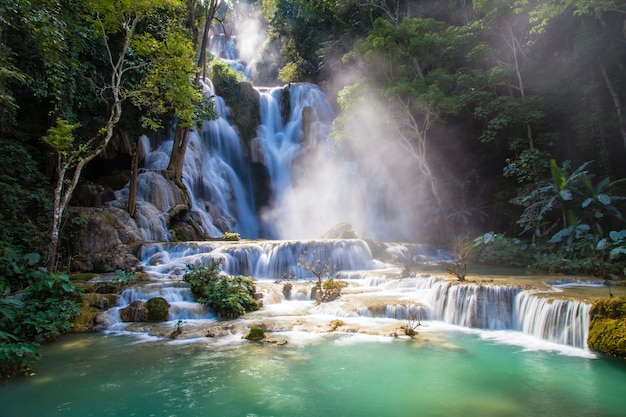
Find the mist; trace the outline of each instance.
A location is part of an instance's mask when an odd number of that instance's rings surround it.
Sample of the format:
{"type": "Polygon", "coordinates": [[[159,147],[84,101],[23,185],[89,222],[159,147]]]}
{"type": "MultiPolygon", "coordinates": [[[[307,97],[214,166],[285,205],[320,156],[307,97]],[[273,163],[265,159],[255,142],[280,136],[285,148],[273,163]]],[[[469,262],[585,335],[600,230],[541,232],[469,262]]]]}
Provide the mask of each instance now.
{"type": "Polygon", "coordinates": [[[418,240],[416,229],[415,208],[419,200],[420,186],[413,161],[390,142],[385,122],[388,116],[383,106],[371,97],[367,97],[349,114],[342,115],[344,129],[342,141],[329,138],[330,125],[316,131],[321,132],[315,140],[316,144],[304,150],[293,166],[292,186],[278,195],[272,207],[262,212],[262,221],[274,225],[279,239],[318,238],[339,223],[348,222],[358,235],[371,237],[380,240],[396,240],[413,241],[418,240]]]}
{"type": "Polygon", "coordinates": [[[239,59],[245,63],[250,64],[254,61],[261,50],[261,47],[267,38],[267,26],[265,20],[258,9],[247,3],[243,2],[236,3],[234,12],[235,16],[235,31],[237,38],[237,43],[236,47],[239,59]]]}

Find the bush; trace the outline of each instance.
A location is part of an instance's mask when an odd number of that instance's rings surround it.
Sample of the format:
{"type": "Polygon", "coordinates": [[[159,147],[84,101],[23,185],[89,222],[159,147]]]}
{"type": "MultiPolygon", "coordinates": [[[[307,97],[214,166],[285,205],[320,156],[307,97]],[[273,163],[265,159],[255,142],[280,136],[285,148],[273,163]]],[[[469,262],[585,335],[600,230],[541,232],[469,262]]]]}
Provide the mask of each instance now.
{"type": "Polygon", "coordinates": [[[518,239],[513,238],[509,238],[502,234],[490,232],[478,237],[474,241],[474,247],[471,254],[473,260],[479,263],[494,265],[526,267],[533,262],[533,251],[529,250],[528,246],[518,239]]]}
{"type": "Polygon", "coordinates": [[[230,276],[222,274],[220,269],[221,259],[212,259],[205,263],[197,265],[187,265],[188,271],[182,278],[190,284],[192,292],[197,301],[210,307],[219,318],[233,318],[238,317],[248,312],[258,310],[260,304],[254,297],[256,290],[255,284],[252,278],[241,276],[230,276]]]}
{"type": "Polygon", "coordinates": [[[0,377],[5,378],[21,373],[30,373],[30,364],[40,359],[36,350],[41,342],[54,338],[70,329],[73,324],[73,319],[79,314],[79,298],[80,294],[66,274],[49,274],[43,270],[34,268],[39,257],[32,254],[22,256],[8,250],[0,263],[1,273],[0,289],[7,295],[10,291],[19,291],[15,297],[0,298],[0,377]]]}

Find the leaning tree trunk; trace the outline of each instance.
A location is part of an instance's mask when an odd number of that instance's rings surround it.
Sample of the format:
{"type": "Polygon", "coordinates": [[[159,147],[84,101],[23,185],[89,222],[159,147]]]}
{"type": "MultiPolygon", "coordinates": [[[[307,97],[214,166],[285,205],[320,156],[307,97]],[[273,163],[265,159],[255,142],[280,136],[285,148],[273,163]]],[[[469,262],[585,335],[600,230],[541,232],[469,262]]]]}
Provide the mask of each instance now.
{"type": "MultiPolygon", "coordinates": [[[[171,172],[176,181],[182,181],[182,174],[185,155],[191,129],[178,127],[175,132],[174,138],[174,142],[167,170],[171,172]]],[[[211,0],[206,15],[198,63],[199,71],[196,78],[196,83],[199,83],[201,78],[206,78],[206,51],[208,47],[209,35],[212,22],[217,12],[219,0],[211,0]]]]}
{"type": "Polygon", "coordinates": [[[176,181],[182,181],[182,175],[185,155],[190,133],[190,128],[179,128],[176,129],[172,151],[167,170],[171,172],[176,181]]]}

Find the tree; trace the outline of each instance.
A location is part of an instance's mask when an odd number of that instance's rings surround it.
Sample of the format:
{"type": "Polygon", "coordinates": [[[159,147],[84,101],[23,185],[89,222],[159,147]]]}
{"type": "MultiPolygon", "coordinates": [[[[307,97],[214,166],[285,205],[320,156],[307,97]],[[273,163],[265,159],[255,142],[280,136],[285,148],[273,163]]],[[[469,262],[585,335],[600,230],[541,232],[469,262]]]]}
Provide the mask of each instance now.
{"type": "Polygon", "coordinates": [[[590,59],[589,63],[594,70],[599,72],[612,100],[623,145],[626,150],[626,117],[620,85],[624,82],[623,73],[624,47],[626,43],[626,32],[624,32],[624,17],[626,13],[626,6],[622,1],[614,0],[595,0],[591,1],[581,0],[552,0],[545,2],[518,0],[515,4],[529,8],[530,21],[533,25],[532,30],[538,33],[543,33],[552,21],[564,15],[582,16],[583,27],[595,24],[600,26],[593,31],[593,36],[585,37],[585,42],[593,42],[593,47],[587,49],[585,56],[590,59]]]}
{"type": "MultiPolygon", "coordinates": [[[[182,177],[182,168],[189,129],[207,119],[211,119],[215,117],[212,99],[204,97],[203,92],[197,82],[198,69],[193,60],[194,52],[191,43],[178,27],[168,27],[162,41],[148,33],[136,36],[135,51],[138,56],[143,57],[151,62],[146,71],[145,76],[136,88],[137,94],[132,96],[133,103],[144,111],[143,118],[143,126],[151,130],[162,129],[173,120],[176,131],[175,144],[168,169],[174,172],[174,176],[179,182],[182,177]],[[184,145],[181,136],[185,135],[184,145]]],[[[136,193],[132,187],[129,193],[129,213],[134,217],[136,193]]],[[[133,177],[131,181],[131,186],[136,183],[137,153],[134,149],[133,177]]]]}
{"type": "Polygon", "coordinates": [[[81,141],[75,141],[74,133],[79,126],[59,117],[43,139],[56,153],[56,183],[54,189],[53,216],[50,234],[50,241],[47,266],[49,271],[54,271],[56,267],[59,239],[63,215],[81,175],[83,169],[89,162],[102,153],[113,136],[113,132],[122,114],[122,103],[131,94],[124,82],[129,72],[139,68],[138,64],[128,59],[135,37],[138,23],[147,15],[162,7],[175,6],[179,3],[175,0],[142,0],[129,3],[124,1],[100,1],[94,0],[86,3],[87,11],[92,14],[94,27],[103,43],[108,64],[108,79],[98,94],[108,103],[108,114],[98,131],[81,141]]]}
{"type": "MultiPolygon", "coordinates": [[[[203,33],[199,56],[197,65],[196,78],[196,85],[200,85],[200,81],[206,78],[207,60],[207,51],[210,31],[213,20],[218,19],[218,21],[223,20],[227,9],[230,7],[230,2],[222,0],[210,0],[205,7],[205,17],[203,33]]],[[[175,131],[172,151],[167,169],[168,171],[172,172],[173,176],[176,181],[181,181],[184,161],[184,157],[189,139],[191,125],[188,120],[183,119],[181,123],[178,123],[175,131]]],[[[216,117],[212,110],[212,106],[205,106],[206,111],[204,116],[208,118],[216,117]]],[[[190,6],[190,11],[194,8],[190,6]]]]}
{"type": "MultiPolygon", "coordinates": [[[[388,118],[382,122],[387,125],[386,130],[393,133],[384,137],[411,157],[420,172],[427,180],[439,214],[438,219],[444,238],[449,241],[454,234],[448,220],[447,210],[448,204],[441,189],[439,176],[432,166],[431,140],[428,135],[432,127],[446,116],[459,112],[461,102],[455,93],[460,58],[480,47],[472,27],[448,27],[442,22],[431,19],[405,18],[398,26],[379,18],[367,38],[357,42],[353,51],[344,58],[357,63],[363,76],[359,82],[343,90],[340,94],[340,104],[345,115],[349,113],[350,107],[363,100],[362,105],[369,101],[369,94],[378,98],[386,109],[388,118]]],[[[335,123],[335,130],[342,130],[343,116],[335,123]]]]}

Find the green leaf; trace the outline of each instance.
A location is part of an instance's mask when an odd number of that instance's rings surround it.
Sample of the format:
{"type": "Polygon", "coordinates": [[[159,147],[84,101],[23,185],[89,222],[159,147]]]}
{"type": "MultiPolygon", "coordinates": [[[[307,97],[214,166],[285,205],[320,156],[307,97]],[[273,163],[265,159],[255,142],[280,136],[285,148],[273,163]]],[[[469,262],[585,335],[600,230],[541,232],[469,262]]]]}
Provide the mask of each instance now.
{"type": "Polygon", "coordinates": [[[598,201],[604,205],[610,205],[611,203],[611,197],[605,194],[599,194],[597,197],[598,201]]]}
{"type": "Polygon", "coordinates": [[[612,252],[609,254],[610,259],[615,259],[621,255],[624,254],[626,254],[626,247],[622,246],[620,246],[610,251],[612,252]]]}
{"type": "Polygon", "coordinates": [[[38,253],[28,253],[23,256],[23,259],[27,262],[28,266],[35,266],[40,261],[41,257],[42,256],[38,253]]]}

